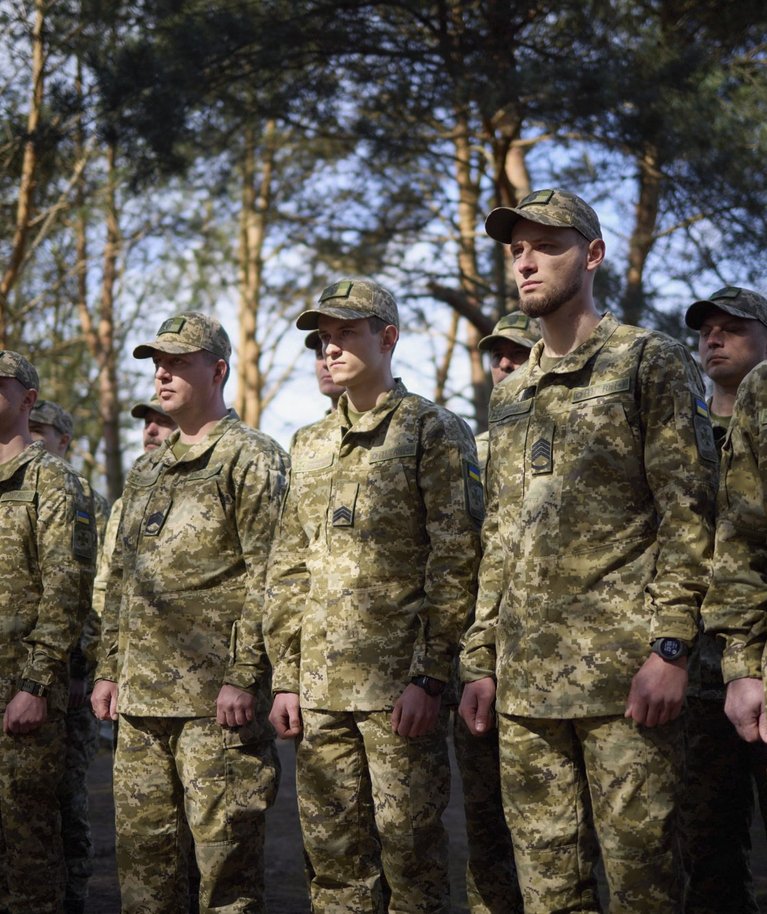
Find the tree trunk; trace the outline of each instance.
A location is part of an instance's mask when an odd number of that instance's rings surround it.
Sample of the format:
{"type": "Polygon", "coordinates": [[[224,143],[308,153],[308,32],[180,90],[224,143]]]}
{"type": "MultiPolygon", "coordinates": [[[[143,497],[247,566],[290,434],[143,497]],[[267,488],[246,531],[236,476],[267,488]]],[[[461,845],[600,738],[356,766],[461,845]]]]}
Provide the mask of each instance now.
{"type": "Polygon", "coordinates": [[[654,145],[650,145],[644,151],[639,160],[639,171],[638,175],[639,193],[635,213],[635,222],[629,245],[626,287],[622,303],[623,319],[626,323],[638,325],[642,319],[645,306],[643,284],[643,272],[647,258],[654,242],[654,236],[658,213],[661,188],[661,176],[658,164],[657,150],[654,145]]]}

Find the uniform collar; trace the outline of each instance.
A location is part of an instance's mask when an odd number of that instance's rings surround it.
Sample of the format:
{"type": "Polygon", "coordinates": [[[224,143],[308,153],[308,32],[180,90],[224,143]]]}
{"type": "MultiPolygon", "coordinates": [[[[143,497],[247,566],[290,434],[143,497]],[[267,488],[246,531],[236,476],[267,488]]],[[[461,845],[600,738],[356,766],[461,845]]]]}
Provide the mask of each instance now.
{"type": "Polygon", "coordinates": [[[0,482],[4,482],[11,478],[16,471],[23,465],[40,456],[45,451],[44,444],[40,441],[35,441],[28,445],[18,454],[10,460],[0,465],[0,482]]]}
{"type": "Polygon", "coordinates": [[[159,450],[150,458],[154,464],[162,463],[167,466],[194,461],[211,449],[235,424],[239,423],[239,417],[235,410],[230,408],[227,412],[208,433],[202,440],[192,445],[178,460],[172,451],[173,445],[180,439],[180,431],[177,429],[169,435],[162,444],[159,450]]]}
{"type": "Polygon", "coordinates": [[[546,374],[562,374],[580,371],[588,362],[605,344],[614,333],[620,325],[610,312],[606,312],[587,339],[574,350],[561,358],[554,367],[547,372],[542,368],[540,363],[544,348],[544,340],[540,340],[534,345],[527,364],[528,370],[528,380],[535,383],[546,374]]]}
{"type": "Polygon", "coordinates": [[[348,415],[348,395],[344,392],[340,397],[337,408],[334,413],[337,425],[342,429],[347,429],[354,433],[366,433],[375,430],[399,405],[408,392],[405,386],[400,378],[395,378],[395,386],[384,394],[373,408],[362,413],[352,427],[348,415]]]}

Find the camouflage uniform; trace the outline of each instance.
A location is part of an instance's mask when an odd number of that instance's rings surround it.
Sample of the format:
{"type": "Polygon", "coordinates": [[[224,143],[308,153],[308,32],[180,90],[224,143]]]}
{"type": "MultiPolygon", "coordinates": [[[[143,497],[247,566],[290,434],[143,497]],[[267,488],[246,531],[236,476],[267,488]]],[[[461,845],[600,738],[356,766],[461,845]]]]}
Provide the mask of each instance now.
{"type": "Polygon", "coordinates": [[[407,739],[391,733],[390,710],[414,676],[425,675],[447,682],[462,626],[473,601],[479,545],[477,528],[482,512],[482,496],[473,442],[467,426],[453,414],[407,391],[400,382],[352,424],[345,393],[333,414],[296,434],[291,451],[291,481],[270,566],[265,635],[274,670],[274,690],[299,693],[305,733],[298,749],[298,796],[304,839],[315,873],[311,891],[314,912],[382,912],[378,845],[391,892],[390,911],[448,914],[447,836],[440,820],[449,792],[449,767],[445,738],[446,714],[434,733],[407,739]]]}
{"type": "Polygon", "coordinates": [[[716,474],[716,454],[698,371],[685,348],[664,336],[620,324],[607,314],[585,341],[548,371],[542,367],[543,342],[534,347],[529,362],[494,389],[490,406],[490,454],[486,478],[488,503],[476,620],[467,635],[462,661],[465,681],[497,675],[503,792],[527,914],[555,910],[597,911],[594,826],[599,833],[613,911],[680,911],[681,885],[675,851],[675,803],[682,772],[682,722],[646,729],[623,717],[632,679],[649,655],[651,644],[662,635],[692,642],[697,630],[698,606],[706,586],[716,474]]]}
{"type": "Polygon", "coordinates": [[[89,608],[96,549],[96,538],[91,491],[64,461],[47,453],[42,443],[34,442],[18,456],[0,466],[0,527],[3,591],[2,612],[4,636],[0,641],[0,708],[2,712],[25,681],[47,687],[47,721],[38,729],[23,735],[0,735],[0,908],[14,914],[59,914],[63,894],[64,862],[56,788],[64,771],[65,717],[68,701],[67,658],[89,608]]]}
{"type": "Polygon", "coordinates": [[[118,864],[124,913],[181,914],[188,909],[188,872],[183,817],[190,825],[201,875],[200,911],[263,912],[263,865],[264,813],[275,797],[280,772],[267,717],[270,700],[269,666],[262,642],[261,616],[267,555],[286,477],[286,456],[270,438],[244,425],[232,411],[178,459],[172,450],[180,435],[175,431],[160,448],[140,458],[129,473],[123,496],[122,516],[107,583],[102,624],[102,651],[96,677],[118,681],[120,721],[114,772],[118,864]],[[215,723],[216,698],[224,682],[251,691],[257,700],[253,723],[230,731],[215,723]]]}

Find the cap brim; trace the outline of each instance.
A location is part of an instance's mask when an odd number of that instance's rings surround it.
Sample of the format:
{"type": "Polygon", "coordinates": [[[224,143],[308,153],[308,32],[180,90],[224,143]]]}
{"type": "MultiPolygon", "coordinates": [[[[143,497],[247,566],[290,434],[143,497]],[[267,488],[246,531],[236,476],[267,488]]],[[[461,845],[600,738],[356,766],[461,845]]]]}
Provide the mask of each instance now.
{"type": "Polygon", "coordinates": [[[688,309],[685,315],[685,323],[691,329],[699,331],[709,311],[713,309],[744,319],[751,320],[759,320],[755,315],[742,310],[733,306],[724,304],[721,300],[716,301],[706,300],[700,300],[693,303],[688,309]]]}
{"type": "Polygon", "coordinates": [[[481,339],[476,347],[481,351],[487,351],[491,350],[496,341],[509,341],[531,350],[535,344],[528,339],[520,335],[509,333],[510,334],[501,333],[497,334],[492,334],[481,339]]]}
{"type": "Polygon", "coordinates": [[[138,345],[133,351],[133,357],[138,359],[151,358],[155,352],[161,352],[169,354],[183,354],[201,351],[201,347],[183,343],[175,343],[163,341],[152,341],[138,345]]]}
{"type": "Polygon", "coordinates": [[[346,320],[367,319],[375,315],[368,311],[359,311],[354,309],[344,308],[336,308],[324,307],[321,309],[314,309],[305,311],[300,314],[296,321],[296,328],[303,330],[314,330],[318,329],[318,321],[320,316],[326,316],[342,320],[346,320]]]}
{"type": "Polygon", "coordinates": [[[492,238],[500,243],[511,244],[511,232],[514,225],[521,217],[515,210],[509,207],[499,207],[491,211],[485,221],[485,229],[487,234],[492,238]]]}

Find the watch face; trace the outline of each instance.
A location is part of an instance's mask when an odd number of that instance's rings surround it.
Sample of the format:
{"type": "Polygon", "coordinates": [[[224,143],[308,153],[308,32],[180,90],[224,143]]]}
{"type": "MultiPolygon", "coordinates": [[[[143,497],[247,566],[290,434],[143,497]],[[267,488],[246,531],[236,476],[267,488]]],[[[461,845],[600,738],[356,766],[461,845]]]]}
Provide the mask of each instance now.
{"type": "Polygon", "coordinates": [[[664,638],[660,640],[659,649],[660,655],[665,659],[672,660],[676,659],[681,655],[683,650],[681,641],[679,639],[671,638],[664,638]]]}

